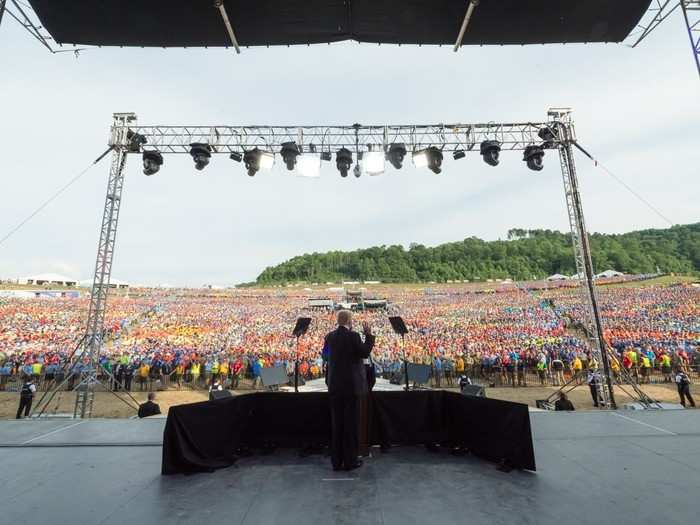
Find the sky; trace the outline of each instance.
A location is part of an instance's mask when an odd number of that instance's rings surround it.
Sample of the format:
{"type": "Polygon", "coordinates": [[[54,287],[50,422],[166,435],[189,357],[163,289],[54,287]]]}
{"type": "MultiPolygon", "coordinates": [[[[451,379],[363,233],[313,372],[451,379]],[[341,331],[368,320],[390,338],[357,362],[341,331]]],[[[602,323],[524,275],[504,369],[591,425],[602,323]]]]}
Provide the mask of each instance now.
{"type": "MultiPolygon", "coordinates": [[[[650,202],[675,225],[700,221],[700,155],[697,132],[700,115],[700,84],[679,12],[675,14],[635,50],[619,44],[558,45],[514,47],[465,47],[455,54],[450,47],[379,46],[352,42],[307,47],[243,49],[241,55],[226,49],[89,49],[76,58],[70,53],[52,55],[6,17],[0,32],[0,239],[105,150],[113,112],[136,112],[141,125],[288,125],[413,124],[544,121],[549,107],[571,107],[579,141],[614,174],[650,202]]],[[[388,167],[384,176],[341,179],[333,163],[326,163],[320,179],[303,179],[287,172],[279,160],[275,169],[248,178],[242,165],[217,155],[203,172],[195,171],[188,155],[169,156],[157,176],[144,177],[139,155],[128,158],[112,277],[136,284],[227,285],[253,280],[266,267],[303,253],[417,242],[430,246],[475,236],[488,240],[505,238],[509,228],[568,230],[559,162],[555,152],[547,153],[543,172],[528,171],[518,152],[503,153],[498,168],[487,166],[476,153],[458,162],[446,157],[441,175],[406,164],[400,172],[388,167]]],[[[54,271],[80,279],[92,278],[109,167],[105,159],[0,246],[0,279],[7,279],[54,271]]],[[[588,230],[610,234],[669,225],[606,173],[579,154],[576,159],[588,230]]]]}

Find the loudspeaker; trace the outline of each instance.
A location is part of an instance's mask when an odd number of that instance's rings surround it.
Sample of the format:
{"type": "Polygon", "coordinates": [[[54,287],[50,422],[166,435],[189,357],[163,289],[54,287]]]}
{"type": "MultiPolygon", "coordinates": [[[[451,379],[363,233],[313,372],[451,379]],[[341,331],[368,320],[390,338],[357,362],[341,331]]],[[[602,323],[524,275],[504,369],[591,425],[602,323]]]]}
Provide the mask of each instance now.
{"type": "Polygon", "coordinates": [[[486,398],[484,387],[479,385],[464,385],[461,389],[461,393],[466,396],[477,397],[481,397],[486,398]]]}
{"type": "Polygon", "coordinates": [[[233,394],[228,390],[212,390],[210,393],[209,397],[210,401],[213,400],[224,399],[233,397],[233,394]]]}

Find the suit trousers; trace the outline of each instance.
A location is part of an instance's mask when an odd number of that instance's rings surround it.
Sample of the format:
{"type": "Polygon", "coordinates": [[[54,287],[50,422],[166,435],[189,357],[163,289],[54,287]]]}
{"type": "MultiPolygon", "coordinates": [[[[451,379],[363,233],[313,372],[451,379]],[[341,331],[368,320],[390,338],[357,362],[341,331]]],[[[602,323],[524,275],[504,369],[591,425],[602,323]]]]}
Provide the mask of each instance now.
{"type": "Polygon", "coordinates": [[[334,468],[350,467],[357,461],[359,446],[360,397],[352,393],[333,393],[329,395],[331,412],[332,437],[331,444],[331,461],[334,468]]]}

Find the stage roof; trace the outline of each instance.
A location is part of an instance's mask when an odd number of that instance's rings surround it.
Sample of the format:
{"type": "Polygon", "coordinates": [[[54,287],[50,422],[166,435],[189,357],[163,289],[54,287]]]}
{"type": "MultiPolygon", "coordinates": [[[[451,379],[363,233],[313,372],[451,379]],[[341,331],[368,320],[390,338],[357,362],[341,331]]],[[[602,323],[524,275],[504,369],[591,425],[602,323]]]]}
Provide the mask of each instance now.
{"type": "MultiPolygon", "coordinates": [[[[240,46],[292,45],[336,42],[346,40],[374,43],[400,44],[451,45],[455,43],[467,9],[468,0],[225,0],[224,4],[240,46]]],[[[43,24],[58,44],[118,46],[161,46],[165,47],[230,46],[231,42],[219,11],[211,0],[29,0],[43,24]]],[[[649,6],[651,0],[482,0],[475,10],[463,39],[464,45],[532,44],[578,42],[618,42],[623,40],[635,26],[649,6]]]]}

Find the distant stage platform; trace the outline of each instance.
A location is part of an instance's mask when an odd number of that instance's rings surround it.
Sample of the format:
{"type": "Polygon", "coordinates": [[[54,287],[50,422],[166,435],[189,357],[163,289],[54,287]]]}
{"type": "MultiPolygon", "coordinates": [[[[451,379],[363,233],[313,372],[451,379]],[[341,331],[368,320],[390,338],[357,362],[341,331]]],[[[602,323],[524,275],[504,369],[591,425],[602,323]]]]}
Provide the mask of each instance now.
{"type": "Polygon", "coordinates": [[[559,413],[541,412],[530,413],[538,471],[499,472],[493,464],[471,456],[454,457],[445,452],[431,453],[420,447],[398,447],[385,454],[375,451],[360,470],[349,473],[333,473],[327,458],[320,455],[302,458],[290,450],[242,459],[229,468],[191,476],[161,476],[161,446],[165,419],[139,420],[87,420],[1,421],[0,429],[3,463],[0,480],[5,503],[1,522],[16,525],[48,523],[101,524],[219,523],[238,524],[382,524],[386,525],[482,523],[487,524],[531,523],[541,525],[567,523],[614,524],[695,523],[697,494],[700,489],[700,410],[559,413]]]}

